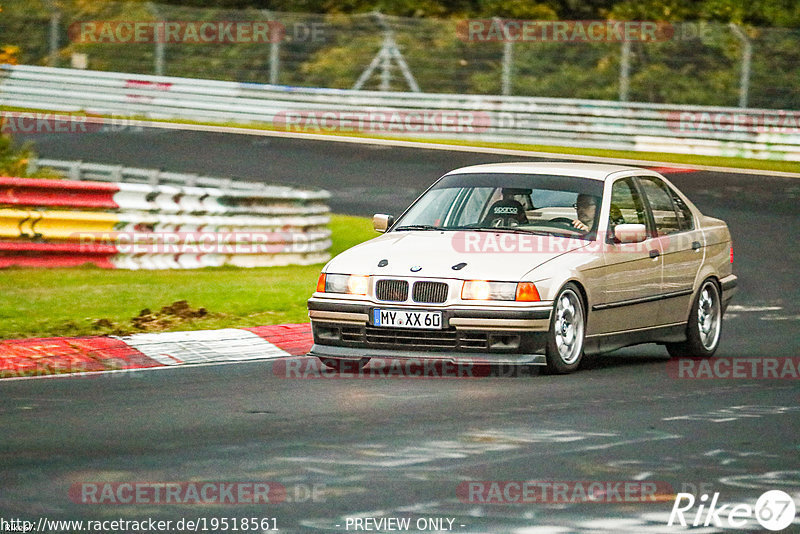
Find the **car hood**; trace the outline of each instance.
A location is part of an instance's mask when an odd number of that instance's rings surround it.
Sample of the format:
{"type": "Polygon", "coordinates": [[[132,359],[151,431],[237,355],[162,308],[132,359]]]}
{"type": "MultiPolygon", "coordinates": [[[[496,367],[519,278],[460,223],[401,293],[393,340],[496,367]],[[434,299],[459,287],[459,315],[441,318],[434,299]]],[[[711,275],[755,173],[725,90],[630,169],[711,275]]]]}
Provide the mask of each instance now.
{"type": "Polygon", "coordinates": [[[445,278],[503,280],[513,281],[521,279],[525,274],[542,264],[565,253],[587,245],[588,241],[527,234],[457,231],[400,231],[391,232],[345,251],[329,262],[324,271],[331,273],[401,276],[413,276],[429,278],[445,278]],[[462,263],[467,264],[462,268],[454,271],[453,266],[462,263]],[[384,268],[377,265],[383,260],[388,260],[384,268]]]}

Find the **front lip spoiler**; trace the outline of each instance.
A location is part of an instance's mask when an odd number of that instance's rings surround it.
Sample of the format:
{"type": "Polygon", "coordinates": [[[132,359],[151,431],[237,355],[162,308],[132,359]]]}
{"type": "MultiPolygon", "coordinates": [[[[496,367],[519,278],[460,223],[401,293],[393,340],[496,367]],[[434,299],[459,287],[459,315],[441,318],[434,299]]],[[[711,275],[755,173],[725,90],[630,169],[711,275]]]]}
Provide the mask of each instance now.
{"type": "Polygon", "coordinates": [[[446,361],[458,364],[489,365],[507,364],[512,365],[546,365],[545,355],[536,354],[490,353],[485,354],[477,353],[417,351],[411,353],[403,351],[390,349],[366,349],[314,344],[307,355],[322,358],[337,358],[351,360],[359,360],[363,358],[384,358],[430,360],[446,361]]]}
{"type": "Polygon", "coordinates": [[[439,306],[421,303],[412,305],[405,303],[397,303],[387,302],[375,303],[368,301],[353,302],[341,300],[310,298],[308,302],[308,311],[358,314],[369,314],[371,309],[376,307],[385,308],[398,308],[439,310],[454,318],[475,319],[528,321],[532,320],[541,321],[550,319],[552,308],[552,302],[547,302],[542,306],[524,309],[481,307],[472,308],[439,306]]]}

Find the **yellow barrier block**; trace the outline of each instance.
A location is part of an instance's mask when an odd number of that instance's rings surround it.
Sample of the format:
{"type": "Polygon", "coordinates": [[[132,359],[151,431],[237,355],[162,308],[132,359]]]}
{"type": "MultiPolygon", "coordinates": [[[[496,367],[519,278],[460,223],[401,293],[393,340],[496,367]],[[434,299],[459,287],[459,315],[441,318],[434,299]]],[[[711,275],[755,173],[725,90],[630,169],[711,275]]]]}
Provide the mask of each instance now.
{"type": "Polygon", "coordinates": [[[32,212],[27,210],[9,209],[0,209],[0,237],[5,238],[16,238],[20,237],[22,233],[32,235],[33,231],[31,227],[33,217],[39,216],[36,212],[32,212]]]}
{"type": "Polygon", "coordinates": [[[81,239],[85,240],[93,233],[99,234],[112,232],[119,221],[119,216],[113,213],[66,211],[44,211],[38,212],[41,217],[33,223],[33,230],[46,239],[69,239],[76,240],[81,239]]]}

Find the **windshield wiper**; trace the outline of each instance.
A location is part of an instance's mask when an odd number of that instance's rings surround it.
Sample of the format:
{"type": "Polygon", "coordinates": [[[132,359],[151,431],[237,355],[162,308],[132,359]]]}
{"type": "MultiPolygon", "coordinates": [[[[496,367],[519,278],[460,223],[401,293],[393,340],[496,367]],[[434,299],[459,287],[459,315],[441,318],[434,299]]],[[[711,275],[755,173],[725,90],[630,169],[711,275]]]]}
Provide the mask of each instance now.
{"type": "Polygon", "coordinates": [[[393,231],[398,230],[442,230],[442,228],[431,225],[417,224],[412,225],[407,225],[398,227],[393,229],[393,231]]]}
{"type": "Polygon", "coordinates": [[[489,228],[485,227],[457,227],[448,229],[455,229],[469,231],[497,233],[524,233],[543,236],[552,235],[552,233],[543,231],[509,227],[493,227],[489,228]]]}
{"type": "Polygon", "coordinates": [[[451,230],[459,230],[483,232],[508,233],[522,233],[531,235],[559,237],[572,239],[573,238],[582,239],[580,240],[594,239],[593,234],[575,234],[553,231],[537,230],[515,227],[500,227],[496,228],[478,227],[473,227],[466,226],[462,227],[451,227],[446,229],[451,230]]]}

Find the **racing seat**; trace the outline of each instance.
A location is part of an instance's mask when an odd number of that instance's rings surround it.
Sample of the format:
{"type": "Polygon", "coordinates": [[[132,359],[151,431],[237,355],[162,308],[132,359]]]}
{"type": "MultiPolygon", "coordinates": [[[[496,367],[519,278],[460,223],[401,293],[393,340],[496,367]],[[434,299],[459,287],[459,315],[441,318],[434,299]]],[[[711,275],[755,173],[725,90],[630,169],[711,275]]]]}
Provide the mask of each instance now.
{"type": "Polygon", "coordinates": [[[529,223],[525,212],[524,206],[519,201],[512,199],[503,199],[495,202],[489,209],[481,224],[484,227],[511,227],[529,223]]]}

